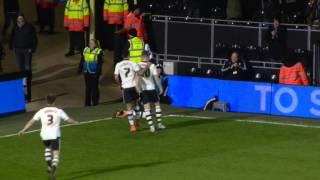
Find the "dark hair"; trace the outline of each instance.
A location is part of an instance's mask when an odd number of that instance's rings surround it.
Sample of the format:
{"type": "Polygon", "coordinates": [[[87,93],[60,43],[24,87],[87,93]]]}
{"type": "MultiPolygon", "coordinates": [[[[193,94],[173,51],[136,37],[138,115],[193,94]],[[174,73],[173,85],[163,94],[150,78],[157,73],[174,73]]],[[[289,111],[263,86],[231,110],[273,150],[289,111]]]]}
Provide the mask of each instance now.
{"type": "Polygon", "coordinates": [[[278,21],[280,24],[281,20],[280,22],[280,17],[278,16],[276,16],[272,19],[278,21]]]}
{"type": "Polygon", "coordinates": [[[129,30],[129,35],[133,36],[134,37],[138,36],[137,35],[137,33],[136,29],[133,28],[129,30]]]}
{"type": "Polygon", "coordinates": [[[49,94],[49,96],[48,94],[46,98],[47,104],[53,104],[55,102],[56,98],[56,96],[52,94],[49,94]]]}
{"type": "Polygon", "coordinates": [[[21,16],[22,17],[25,19],[25,17],[24,13],[20,12],[19,12],[16,17],[17,18],[21,16]]]}

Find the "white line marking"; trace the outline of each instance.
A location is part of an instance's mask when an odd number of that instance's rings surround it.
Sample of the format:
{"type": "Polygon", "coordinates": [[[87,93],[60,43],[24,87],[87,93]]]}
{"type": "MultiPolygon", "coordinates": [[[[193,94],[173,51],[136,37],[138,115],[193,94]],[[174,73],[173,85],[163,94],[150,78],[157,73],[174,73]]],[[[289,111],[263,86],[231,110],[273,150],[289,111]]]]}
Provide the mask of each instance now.
{"type": "MultiPolygon", "coordinates": [[[[276,122],[266,121],[260,120],[262,121],[256,120],[238,120],[240,119],[234,121],[239,122],[253,123],[260,124],[267,124],[285,126],[300,127],[305,128],[309,128],[320,129],[320,126],[312,125],[307,125],[290,123],[276,122]]],[[[187,118],[193,118],[202,119],[213,120],[218,118],[216,117],[210,117],[191,115],[186,115],[170,114],[162,117],[168,117],[187,118]]],[[[114,118],[110,117],[108,117],[104,118],[90,121],[85,121],[81,122],[78,124],[69,124],[63,125],[60,127],[80,126],[78,125],[89,124],[104,121],[112,120],[114,118]]],[[[18,135],[19,134],[16,133],[12,134],[0,136],[0,139],[5,138],[13,137],[18,135]]],[[[37,132],[40,132],[40,129],[36,129],[36,130],[29,131],[24,134],[29,134],[37,132]]]]}
{"type": "Polygon", "coordinates": [[[180,118],[178,117],[183,118],[195,118],[202,119],[206,119],[210,120],[217,119],[216,117],[208,117],[202,116],[188,115],[183,115],[171,114],[164,117],[176,117],[180,118]]]}
{"type": "MultiPolygon", "coordinates": [[[[77,126],[85,124],[89,124],[97,122],[105,121],[113,119],[112,117],[106,117],[108,118],[99,119],[90,121],[86,121],[80,122],[81,123],[74,125],[76,124],[69,124],[63,125],[60,127],[64,127],[77,126]]],[[[216,117],[208,117],[198,116],[186,115],[182,115],[170,114],[163,117],[171,117],[186,118],[190,118],[207,119],[216,119],[216,117]]],[[[16,133],[12,134],[0,136],[0,139],[5,138],[13,137],[18,135],[19,134],[16,133]]],[[[35,130],[28,131],[24,134],[31,134],[33,133],[40,132],[41,129],[37,129],[35,130]]]]}
{"type": "Polygon", "coordinates": [[[264,124],[276,125],[283,126],[289,126],[296,127],[309,128],[320,129],[320,126],[312,125],[308,125],[298,124],[292,123],[276,122],[266,121],[260,120],[262,121],[258,120],[234,120],[237,122],[245,122],[249,123],[264,124]]]}
{"type": "MultiPolygon", "coordinates": [[[[100,119],[89,121],[85,121],[81,122],[78,124],[68,124],[62,125],[59,127],[64,127],[77,126],[85,124],[89,124],[103,121],[107,121],[112,119],[112,117],[108,117],[106,118],[100,119]]],[[[2,138],[7,138],[11,137],[16,136],[19,134],[15,133],[13,134],[12,134],[0,136],[0,140],[2,138]]],[[[29,134],[37,132],[40,132],[41,129],[37,129],[35,130],[28,131],[24,134],[29,134]]]]}

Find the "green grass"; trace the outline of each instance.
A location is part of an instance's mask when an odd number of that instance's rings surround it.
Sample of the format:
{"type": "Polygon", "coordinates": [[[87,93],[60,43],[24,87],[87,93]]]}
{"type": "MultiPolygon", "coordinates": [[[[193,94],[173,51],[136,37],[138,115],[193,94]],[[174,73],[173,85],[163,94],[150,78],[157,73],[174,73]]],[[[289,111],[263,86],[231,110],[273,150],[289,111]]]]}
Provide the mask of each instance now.
{"type": "MultiPolygon", "coordinates": [[[[57,175],[59,180],[137,180],[145,179],[160,180],[190,180],[199,179],[234,180],[238,179],[249,180],[314,180],[319,179],[320,149],[320,129],[236,122],[235,119],[258,119],[271,121],[294,122],[302,122],[298,119],[281,119],[277,117],[259,116],[245,114],[203,113],[192,110],[176,109],[165,107],[166,112],[188,115],[198,115],[216,117],[216,119],[208,120],[196,118],[164,118],[165,123],[169,128],[151,135],[144,125],[140,131],[134,134],[129,133],[126,120],[118,119],[62,128],[63,134],[61,163],[57,175]]],[[[0,138],[0,180],[37,180],[47,179],[46,168],[43,158],[43,148],[38,132],[21,137],[0,138]]],[[[110,116],[112,111],[122,106],[118,104],[86,109],[73,109],[67,110],[72,116],[81,121],[98,119],[110,116]]],[[[32,114],[28,113],[0,119],[0,135],[16,132],[32,114]]],[[[303,120],[308,124],[320,124],[317,122],[303,120]]]]}

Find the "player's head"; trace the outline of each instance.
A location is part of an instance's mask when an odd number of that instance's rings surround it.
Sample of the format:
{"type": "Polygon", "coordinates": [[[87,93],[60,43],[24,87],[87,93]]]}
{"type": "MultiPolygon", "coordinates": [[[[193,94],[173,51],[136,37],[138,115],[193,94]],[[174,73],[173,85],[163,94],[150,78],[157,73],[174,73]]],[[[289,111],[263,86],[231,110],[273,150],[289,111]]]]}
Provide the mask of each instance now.
{"type": "Polygon", "coordinates": [[[145,62],[149,62],[150,60],[150,56],[149,58],[150,55],[148,51],[144,51],[142,55],[142,61],[145,62]]]}
{"type": "Polygon", "coordinates": [[[55,95],[51,94],[50,94],[46,96],[46,100],[48,105],[51,105],[55,103],[56,97],[55,95]]]}

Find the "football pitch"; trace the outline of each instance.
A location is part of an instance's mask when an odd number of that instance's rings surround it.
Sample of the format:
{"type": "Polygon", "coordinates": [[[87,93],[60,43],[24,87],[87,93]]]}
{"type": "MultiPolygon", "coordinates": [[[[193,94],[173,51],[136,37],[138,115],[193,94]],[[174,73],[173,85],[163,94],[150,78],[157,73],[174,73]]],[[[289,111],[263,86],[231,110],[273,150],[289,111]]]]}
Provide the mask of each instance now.
{"type": "MultiPolygon", "coordinates": [[[[193,180],[206,180],[210,179],[223,180],[313,180],[320,179],[320,122],[293,118],[285,118],[247,114],[222,113],[206,112],[168,107],[164,107],[166,129],[153,134],[148,131],[145,121],[137,133],[131,134],[128,129],[127,119],[111,119],[113,112],[121,108],[121,103],[88,108],[65,109],[67,113],[75,119],[81,121],[80,125],[62,127],[62,151],[60,164],[57,174],[57,180],[193,180]]],[[[26,113],[7,117],[0,118],[0,180],[39,180],[48,179],[43,155],[44,149],[37,130],[40,126],[34,126],[34,132],[19,137],[14,134],[23,127],[27,120],[32,117],[33,113],[26,113]]]]}

